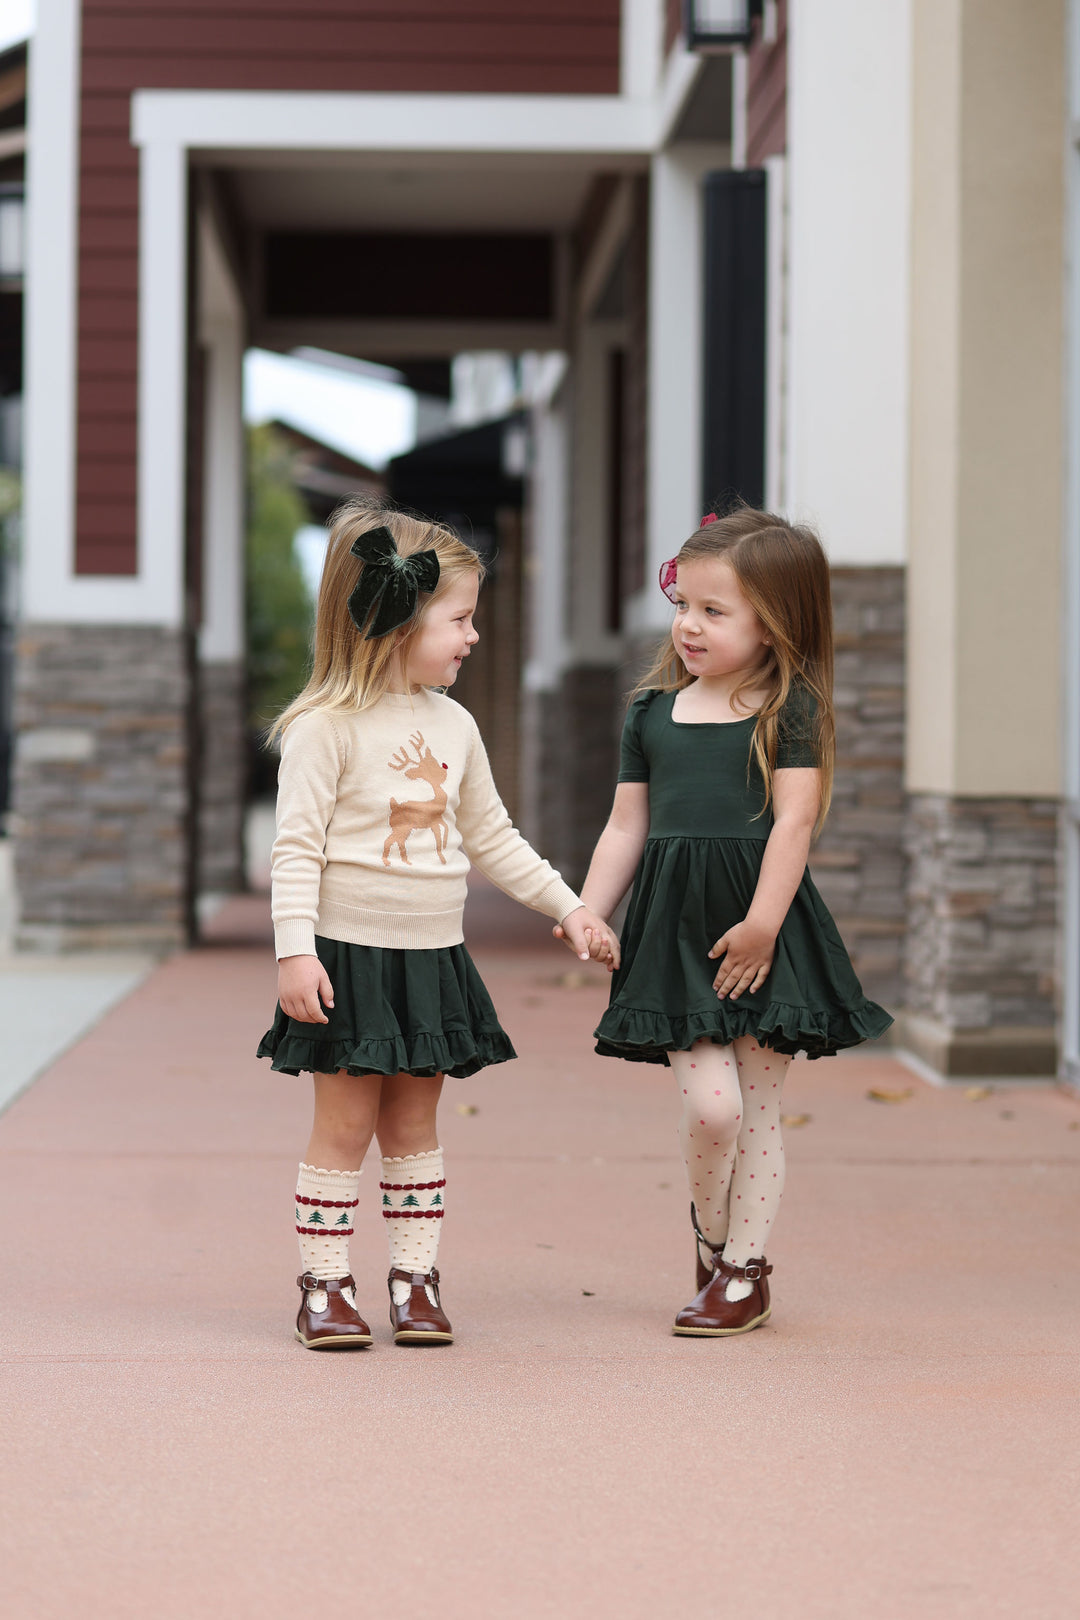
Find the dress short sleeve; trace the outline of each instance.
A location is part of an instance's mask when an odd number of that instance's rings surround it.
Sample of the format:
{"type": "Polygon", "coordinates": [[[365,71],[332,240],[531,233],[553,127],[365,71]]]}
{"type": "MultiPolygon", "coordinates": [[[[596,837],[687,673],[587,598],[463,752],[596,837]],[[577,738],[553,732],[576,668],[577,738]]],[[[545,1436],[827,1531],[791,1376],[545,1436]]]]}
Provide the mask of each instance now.
{"type": "Polygon", "coordinates": [[[656,694],[650,691],[637,696],[631,705],[624,723],[620,748],[620,763],[618,782],[648,782],[650,778],[649,764],[645,753],[642,734],[643,724],[649,706],[656,694]]]}
{"type": "Polygon", "coordinates": [[[817,767],[819,763],[814,742],[815,725],[818,709],[817,700],[807,688],[800,684],[792,687],[790,694],[778,717],[778,739],[775,765],[776,769],[817,767]]]}

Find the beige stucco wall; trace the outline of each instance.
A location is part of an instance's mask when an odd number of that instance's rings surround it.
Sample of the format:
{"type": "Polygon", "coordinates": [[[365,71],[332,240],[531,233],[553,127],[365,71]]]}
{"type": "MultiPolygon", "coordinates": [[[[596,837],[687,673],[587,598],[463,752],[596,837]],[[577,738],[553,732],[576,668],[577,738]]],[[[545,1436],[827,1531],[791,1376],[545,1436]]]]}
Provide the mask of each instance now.
{"type": "Polygon", "coordinates": [[[1060,646],[1063,456],[1063,242],[1065,197],[1064,0],[1017,6],[1014,0],[915,0],[913,23],[912,329],[909,597],[908,786],[913,791],[996,796],[1057,794],[1060,787],[1060,646]]]}

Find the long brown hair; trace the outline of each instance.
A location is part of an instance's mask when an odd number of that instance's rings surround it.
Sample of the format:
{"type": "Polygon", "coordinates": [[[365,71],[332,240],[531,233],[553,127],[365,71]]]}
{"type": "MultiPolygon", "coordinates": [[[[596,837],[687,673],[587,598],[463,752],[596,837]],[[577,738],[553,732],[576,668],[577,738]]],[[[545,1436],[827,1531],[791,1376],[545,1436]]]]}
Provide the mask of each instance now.
{"type": "MultiPolygon", "coordinates": [[[[734,689],[730,702],[737,708],[745,691],[765,687],[768,694],[758,710],[751,746],[766,787],[765,810],[772,801],[773,779],[780,731],[779,716],[793,691],[800,688],[814,700],[813,747],[821,779],[821,803],[814,833],[820,831],[831,802],[835,749],[835,723],[833,701],[833,627],[829,568],[821,543],[813,531],[767,512],[745,507],[697,529],[678,552],[678,564],[705,559],[723,560],[731,566],[741,591],[770,636],[763,662],[734,689]]],[[[648,690],[678,691],[695,680],[679,657],[670,632],[632,696],[648,690]]]]}
{"type": "Polygon", "coordinates": [[[306,686],[268,728],[268,741],[277,739],[293,719],[310,710],[363,710],[377,703],[388,692],[394,672],[394,654],[400,651],[402,664],[431,604],[467,573],[483,579],[484,565],[479,555],[450,530],[427,520],[388,507],[376,500],[356,497],[345,502],[333,515],[317,603],[313,643],[313,669],[306,686]],[[382,524],[391,532],[400,556],[433,549],[441,565],[437,590],[420,598],[415,616],[398,630],[370,640],[361,635],[348,612],[348,600],[365,565],[350,549],[360,535],[382,524]]]}

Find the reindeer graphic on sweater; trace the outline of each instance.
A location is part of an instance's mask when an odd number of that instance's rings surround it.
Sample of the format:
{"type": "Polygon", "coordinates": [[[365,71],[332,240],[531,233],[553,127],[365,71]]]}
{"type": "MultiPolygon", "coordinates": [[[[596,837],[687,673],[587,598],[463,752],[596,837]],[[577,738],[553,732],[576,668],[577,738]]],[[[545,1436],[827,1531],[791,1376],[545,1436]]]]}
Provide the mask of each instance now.
{"type": "Polygon", "coordinates": [[[390,853],[395,844],[403,864],[410,864],[406,847],[411,832],[427,828],[433,832],[436,853],[441,863],[446,864],[444,852],[448,836],[448,829],[443,813],[448,801],[444,787],[448,766],[437,761],[426,744],[423,735],[417,732],[408,741],[417,757],[414,762],[407,747],[398,750],[388,764],[391,769],[404,772],[407,779],[423,780],[431,786],[434,797],[430,800],[412,800],[398,801],[391,796],[389,803],[389,834],[384,844],[382,860],[384,867],[391,867],[390,853]]]}

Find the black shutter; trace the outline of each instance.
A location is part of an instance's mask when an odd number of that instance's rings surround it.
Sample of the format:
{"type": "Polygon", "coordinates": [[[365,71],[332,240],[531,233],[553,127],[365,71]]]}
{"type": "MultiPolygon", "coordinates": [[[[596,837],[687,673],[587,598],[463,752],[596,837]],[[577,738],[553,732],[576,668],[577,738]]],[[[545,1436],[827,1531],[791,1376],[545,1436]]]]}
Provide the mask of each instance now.
{"type": "Polygon", "coordinates": [[[737,497],[757,507],[764,501],[765,414],[766,197],[765,170],[719,171],[706,177],[704,185],[704,390],[703,501],[706,510],[716,501],[729,508],[737,497]]]}

